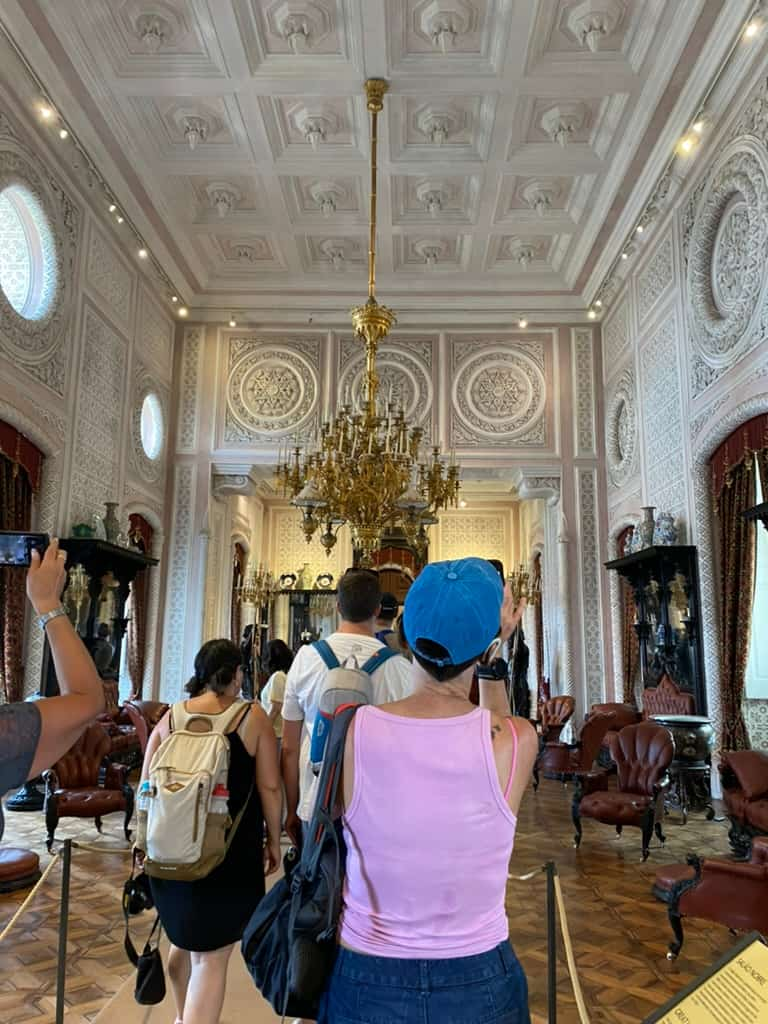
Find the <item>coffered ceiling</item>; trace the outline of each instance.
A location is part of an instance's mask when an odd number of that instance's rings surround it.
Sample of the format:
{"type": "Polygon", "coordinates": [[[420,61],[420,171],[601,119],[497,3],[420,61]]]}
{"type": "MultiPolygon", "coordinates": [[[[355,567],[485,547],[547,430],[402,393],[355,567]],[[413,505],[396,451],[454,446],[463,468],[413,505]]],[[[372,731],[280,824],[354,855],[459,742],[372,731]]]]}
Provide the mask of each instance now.
{"type": "Polygon", "coordinates": [[[288,301],[327,309],[360,297],[365,279],[369,135],[362,85],[366,76],[385,76],[390,83],[380,135],[379,293],[385,301],[407,305],[456,301],[457,293],[469,304],[508,302],[512,307],[583,309],[590,274],[606,243],[606,229],[618,219],[682,92],[711,40],[727,0],[241,0],[7,0],[4,18],[70,123],[109,158],[119,200],[147,226],[192,305],[228,309],[288,301]]]}

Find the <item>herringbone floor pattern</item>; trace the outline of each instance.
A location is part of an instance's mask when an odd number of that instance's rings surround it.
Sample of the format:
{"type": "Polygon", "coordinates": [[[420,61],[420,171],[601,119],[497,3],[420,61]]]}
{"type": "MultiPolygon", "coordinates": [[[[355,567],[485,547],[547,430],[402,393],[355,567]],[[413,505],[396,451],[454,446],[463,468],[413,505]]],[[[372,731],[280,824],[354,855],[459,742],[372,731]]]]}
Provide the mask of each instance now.
{"type": "MultiPolygon", "coordinates": [[[[656,868],[663,862],[683,861],[689,850],[708,855],[727,855],[726,825],[693,816],[683,828],[674,814],[664,823],[668,842],[663,850],[655,841],[648,863],[640,864],[639,831],[628,829],[618,842],[612,828],[585,821],[581,850],[573,850],[570,816],[571,790],[544,780],[537,795],[529,790],[521,809],[517,845],[510,870],[519,876],[553,858],[560,872],[579,973],[593,1024],[636,1024],[701,971],[734,942],[727,930],[705,922],[688,922],[684,949],[678,961],[669,965],[664,956],[670,935],[665,909],[649,894],[656,868]]],[[[93,1019],[132,972],[124,957],[120,894],[130,861],[124,856],[76,851],[73,872],[72,906],[67,973],[67,1024],[85,1024],[93,1019]]],[[[59,873],[55,868],[44,890],[0,950],[0,1020],[5,1024],[53,1024],[54,1013],[59,873]]],[[[528,976],[533,1024],[546,1024],[546,940],[543,874],[530,882],[509,881],[507,904],[511,938],[528,976]]],[[[4,842],[36,849],[45,865],[43,815],[8,813],[4,842]]],[[[104,820],[105,835],[99,839],[91,822],[64,821],[57,834],[113,847],[122,847],[119,815],[104,820]]],[[[575,1024],[578,1020],[562,947],[559,941],[558,1024],[575,1024]]],[[[0,929],[9,920],[25,894],[0,897],[0,929]]],[[[137,925],[136,946],[141,933],[137,925]]]]}

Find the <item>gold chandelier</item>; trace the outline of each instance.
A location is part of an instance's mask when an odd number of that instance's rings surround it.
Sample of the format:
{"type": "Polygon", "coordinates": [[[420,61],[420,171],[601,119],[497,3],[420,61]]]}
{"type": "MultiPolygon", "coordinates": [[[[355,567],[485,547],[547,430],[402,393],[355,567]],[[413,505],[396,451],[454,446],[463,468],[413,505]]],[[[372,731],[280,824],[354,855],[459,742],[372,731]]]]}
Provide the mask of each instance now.
{"type": "Polygon", "coordinates": [[[371,565],[386,529],[402,528],[407,540],[421,558],[425,557],[428,540],[426,527],[437,522],[437,511],[458,503],[459,470],[453,455],[446,463],[436,445],[427,456],[422,450],[423,430],[406,422],[405,411],[393,403],[391,391],[387,401],[380,399],[376,362],[377,348],[397,320],[394,312],[377,302],[375,294],[375,254],[377,191],[377,125],[388,83],[378,78],[365,81],[367,108],[371,115],[371,171],[368,300],[350,311],[356,335],[364,343],[366,360],[365,382],[359,408],[347,396],[333,420],[322,425],[319,440],[306,452],[297,444],[278,457],[277,478],[282,491],[301,512],[303,533],[309,542],[322,524],[324,531],[319,538],[328,555],[333,550],[341,524],[348,523],[363,565],[371,565]]]}

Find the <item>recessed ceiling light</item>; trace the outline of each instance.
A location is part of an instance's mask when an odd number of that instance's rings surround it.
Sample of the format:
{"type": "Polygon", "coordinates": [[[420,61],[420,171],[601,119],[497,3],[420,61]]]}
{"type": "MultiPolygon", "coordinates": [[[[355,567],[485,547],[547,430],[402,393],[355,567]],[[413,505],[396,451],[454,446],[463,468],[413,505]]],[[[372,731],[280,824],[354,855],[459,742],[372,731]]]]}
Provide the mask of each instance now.
{"type": "Polygon", "coordinates": [[[642,224],[638,224],[636,228],[636,233],[638,234],[642,234],[644,230],[644,226],[642,224]]]}
{"type": "Polygon", "coordinates": [[[590,309],[587,314],[589,319],[593,320],[596,319],[597,315],[596,311],[594,309],[590,309]]]}
{"type": "Polygon", "coordinates": [[[627,260],[629,257],[627,252],[625,250],[623,253],[622,251],[621,258],[623,260],[627,260]]]}
{"type": "Polygon", "coordinates": [[[184,306],[180,306],[178,310],[178,315],[181,317],[187,317],[188,313],[188,308],[184,306]]]}
{"type": "Polygon", "coordinates": [[[178,302],[178,298],[176,295],[172,295],[171,298],[172,303],[176,303],[178,302]]]}
{"type": "Polygon", "coordinates": [[[147,259],[148,257],[148,251],[144,248],[140,248],[138,251],[138,257],[143,260],[147,259]]]}
{"type": "Polygon", "coordinates": [[[233,328],[237,327],[237,321],[234,316],[235,315],[232,315],[229,321],[229,328],[233,328]]]}
{"type": "Polygon", "coordinates": [[[59,135],[60,139],[65,140],[68,136],[69,134],[66,128],[62,128],[61,130],[60,128],[59,135]]]}
{"type": "Polygon", "coordinates": [[[518,320],[518,325],[521,329],[525,329],[528,325],[528,320],[523,317],[518,320]]]}
{"type": "Polygon", "coordinates": [[[748,23],[745,29],[744,33],[744,37],[748,39],[752,38],[758,33],[760,26],[759,22],[757,20],[753,20],[748,23]]]}
{"type": "Polygon", "coordinates": [[[682,151],[687,153],[690,152],[693,147],[694,142],[689,136],[685,136],[680,143],[680,148],[682,151]]]}
{"type": "Polygon", "coordinates": [[[114,213],[115,212],[117,208],[115,204],[114,203],[110,203],[109,207],[109,211],[110,213],[114,213]]]}
{"type": "Polygon", "coordinates": [[[43,120],[50,120],[53,116],[53,111],[51,107],[45,104],[40,106],[39,111],[40,115],[43,120]]]}
{"type": "Polygon", "coordinates": [[[692,124],[692,129],[698,134],[700,134],[704,131],[705,123],[701,118],[692,124]]]}
{"type": "Polygon", "coordinates": [[[120,215],[119,214],[116,218],[116,220],[118,224],[122,224],[124,222],[124,218],[120,215]]]}
{"type": "Polygon", "coordinates": [[[602,300],[600,299],[596,299],[594,305],[598,308],[602,308],[603,304],[602,300]]]}
{"type": "Polygon", "coordinates": [[[463,508],[462,509],[467,507],[467,503],[466,500],[462,499],[459,502],[459,508],[463,508]]]}

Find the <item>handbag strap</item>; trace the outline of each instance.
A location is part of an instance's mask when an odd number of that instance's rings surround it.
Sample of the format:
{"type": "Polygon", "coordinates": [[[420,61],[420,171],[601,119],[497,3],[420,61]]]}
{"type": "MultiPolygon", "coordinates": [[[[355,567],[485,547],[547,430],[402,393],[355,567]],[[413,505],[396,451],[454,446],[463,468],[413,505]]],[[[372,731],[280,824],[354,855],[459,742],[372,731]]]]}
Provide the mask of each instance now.
{"type": "MultiPolygon", "coordinates": [[[[129,930],[129,917],[125,903],[123,909],[126,925],[124,941],[124,947],[127,957],[134,967],[137,967],[139,962],[139,956],[130,937],[129,930]]],[[[151,943],[156,931],[159,929],[157,936],[157,943],[158,947],[162,934],[162,926],[159,913],[158,913],[145,945],[143,955],[147,955],[151,949],[151,943]]]]}

